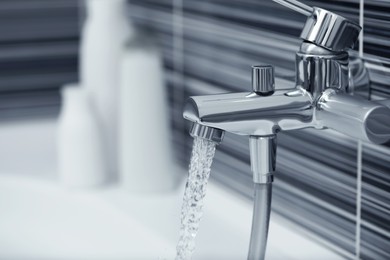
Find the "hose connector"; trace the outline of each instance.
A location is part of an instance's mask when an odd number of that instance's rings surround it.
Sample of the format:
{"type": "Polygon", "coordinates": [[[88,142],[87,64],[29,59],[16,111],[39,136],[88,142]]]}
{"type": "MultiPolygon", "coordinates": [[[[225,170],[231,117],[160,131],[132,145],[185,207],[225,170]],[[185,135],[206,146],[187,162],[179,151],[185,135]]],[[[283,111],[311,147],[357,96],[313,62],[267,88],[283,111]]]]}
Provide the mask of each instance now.
{"type": "Polygon", "coordinates": [[[273,173],[275,172],[276,160],[276,150],[277,146],[276,139],[276,135],[272,135],[268,136],[250,136],[250,154],[251,168],[253,175],[253,183],[263,184],[272,183],[273,181],[273,173]]]}
{"type": "Polygon", "coordinates": [[[216,142],[214,143],[219,144],[222,142],[224,135],[224,130],[202,125],[198,123],[193,123],[190,130],[190,135],[193,137],[198,137],[211,141],[216,142]]]}

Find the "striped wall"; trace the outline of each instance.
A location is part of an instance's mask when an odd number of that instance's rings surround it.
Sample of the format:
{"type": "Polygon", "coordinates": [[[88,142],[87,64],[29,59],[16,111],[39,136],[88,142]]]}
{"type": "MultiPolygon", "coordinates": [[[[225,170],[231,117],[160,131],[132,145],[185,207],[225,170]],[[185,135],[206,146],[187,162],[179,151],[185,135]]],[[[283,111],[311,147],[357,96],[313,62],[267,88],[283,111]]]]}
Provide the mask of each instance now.
{"type": "Polygon", "coordinates": [[[28,116],[45,113],[57,113],[60,102],[58,89],[63,83],[77,81],[77,75],[79,27],[78,14],[78,0],[0,0],[0,7],[0,119],[23,115],[28,116]]]}

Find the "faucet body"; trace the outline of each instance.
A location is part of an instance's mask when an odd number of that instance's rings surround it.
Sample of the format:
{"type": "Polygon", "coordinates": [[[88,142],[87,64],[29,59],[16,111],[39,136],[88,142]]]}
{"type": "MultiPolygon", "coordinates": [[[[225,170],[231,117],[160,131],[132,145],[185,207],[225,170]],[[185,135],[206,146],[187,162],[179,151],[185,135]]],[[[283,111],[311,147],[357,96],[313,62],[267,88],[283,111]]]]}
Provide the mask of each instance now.
{"type": "MultiPolygon", "coordinates": [[[[369,101],[359,96],[354,96],[354,85],[349,82],[368,82],[367,74],[361,73],[355,75],[366,78],[353,78],[349,64],[349,55],[347,50],[353,47],[362,28],[338,15],[317,7],[313,7],[311,15],[309,16],[301,34],[303,40],[299,50],[296,54],[296,87],[292,89],[274,90],[273,81],[268,82],[270,74],[264,73],[260,78],[255,72],[258,67],[254,67],[252,75],[253,92],[235,93],[190,97],[184,109],[184,118],[202,125],[242,135],[255,136],[268,136],[276,134],[280,131],[284,131],[308,128],[325,129],[330,128],[358,139],[379,144],[390,140],[390,109],[383,105],[369,101]]],[[[353,71],[365,71],[354,66],[353,71]]]]}
{"type": "MultiPolygon", "coordinates": [[[[368,76],[364,72],[363,63],[354,61],[351,69],[349,65],[349,55],[347,50],[353,48],[361,29],[359,26],[338,15],[317,7],[308,7],[294,0],[274,0],[289,7],[293,6],[305,13],[310,13],[301,34],[303,40],[299,50],[296,54],[296,88],[275,90],[273,75],[273,69],[269,66],[254,66],[252,72],[252,92],[233,93],[203,96],[194,96],[189,98],[183,113],[184,118],[202,126],[229,132],[254,137],[271,137],[282,131],[294,130],[308,128],[325,129],[329,128],[361,140],[379,144],[390,140],[390,109],[382,104],[371,102],[361,96],[353,96],[356,87],[369,81],[368,76]]],[[[260,180],[267,183],[273,179],[266,177],[273,173],[256,171],[254,175],[255,184],[260,180]]],[[[252,149],[255,145],[251,145],[251,163],[253,165],[256,156],[263,161],[257,153],[258,149],[252,149]]],[[[268,151],[276,151],[275,148],[268,151]]],[[[271,166],[266,168],[275,169],[271,166]]]]}
{"type": "MultiPolygon", "coordinates": [[[[378,144],[383,143],[390,140],[390,109],[382,104],[369,101],[359,96],[352,96],[346,92],[348,85],[337,87],[327,87],[320,91],[323,86],[318,84],[318,77],[313,77],[314,84],[303,83],[307,89],[300,85],[293,89],[284,89],[275,91],[272,95],[264,96],[251,92],[235,93],[190,97],[185,107],[183,115],[187,120],[206,126],[219,129],[240,135],[257,136],[267,136],[276,134],[281,131],[294,130],[308,128],[325,129],[329,128],[361,140],[378,144]]],[[[323,77],[332,77],[330,74],[323,77]]],[[[344,77],[340,76],[339,81],[344,77]]],[[[329,81],[323,84],[330,84],[329,81]]]]}

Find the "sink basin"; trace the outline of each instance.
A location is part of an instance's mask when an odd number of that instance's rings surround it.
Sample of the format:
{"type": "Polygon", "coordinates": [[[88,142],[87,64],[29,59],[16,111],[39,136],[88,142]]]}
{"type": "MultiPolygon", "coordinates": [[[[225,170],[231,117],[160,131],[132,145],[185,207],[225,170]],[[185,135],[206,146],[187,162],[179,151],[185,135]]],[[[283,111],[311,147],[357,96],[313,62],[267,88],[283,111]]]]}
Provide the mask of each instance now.
{"type": "Polygon", "coordinates": [[[167,241],[155,234],[131,217],[108,203],[92,192],[70,192],[52,183],[27,179],[6,177],[2,176],[0,182],[0,259],[133,259],[156,259],[156,254],[161,254],[173,249],[167,241]]]}
{"type": "MultiPolygon", "coordinates": [[[[176,242],[178,233],[180,206],[183,190],[174,191],[168,194],[146,195],[132,194],[118,187],[110,187],[98,190],[74,191],[65,189],[53,180],[48,180],[1,174],[0,179],[0,259],[138,259],[174,259],[176,242]]],[[[236,196],[211,181],[206,198],[205,210],[197,240],[197,248],[193,259],[246,259],[249,240],[252,207],[249,202],[236,196]]],[[[267,259],[344,259],[299,233],[276,216],[272,216],[267,254],[267,259]]]]}

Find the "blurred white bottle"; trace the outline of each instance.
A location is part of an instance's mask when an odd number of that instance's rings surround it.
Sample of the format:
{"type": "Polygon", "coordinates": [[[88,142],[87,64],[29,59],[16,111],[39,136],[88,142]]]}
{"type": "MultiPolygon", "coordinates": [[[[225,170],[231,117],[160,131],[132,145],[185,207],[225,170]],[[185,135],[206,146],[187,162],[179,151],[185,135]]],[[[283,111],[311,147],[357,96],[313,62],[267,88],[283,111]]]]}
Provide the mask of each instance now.
{"type": "Polygon", "coordinates": [[[129,42],[123,56],[121,70],[120,148],[120,178],[123,186],[128,190],[136,192],[162,192],[174,189],[178,183],[178,176],[175,171],[169,126],[169,121],[167,99],[159,53],[157,48],[152,44],[152,40],[146,35],[137,34],[137,38],[129,42]]]}
{"type": "Polygon", "coordinates": [[[120,56],[123,52],[125,44],[133,35],[133,30],[126,16],[126,0],[86,0],[87,18],[84,25],[82,36],[80,59],[80,75],[82,84],[85,86],[92,101],[92,106],[96,109],[98,118],[102,125],[104,138],[107,147],[106,156],[110,174],[117,174],[118,162],[118,142],[117,138],[118,128],[118,118],[119,84],[120,56]]]}
{"type": "Polygon", "coordinates": [[[86,94],[85,89],[75,84],[64,85],[61,92],[62,96],[62,109],[59,117],[58,132],[58,156],[60,179],[61,183],[68,187],[75,188],[86,188],[99,186],[105,182],[107,177],[104,159],[104,152],[100,130],[99,126],[94,116],[90,106],[89,100],[86,94]]]}

